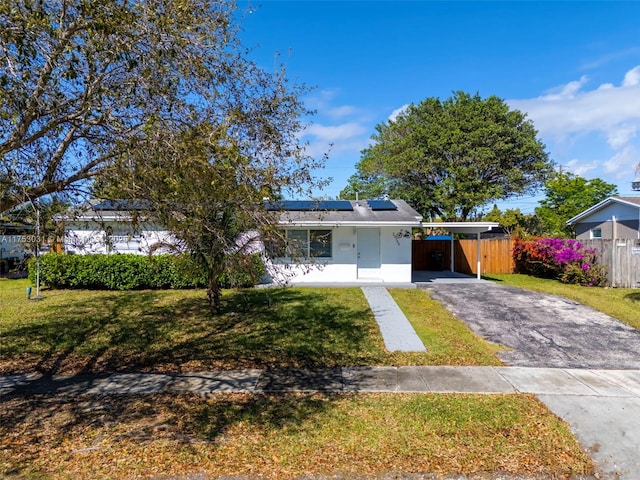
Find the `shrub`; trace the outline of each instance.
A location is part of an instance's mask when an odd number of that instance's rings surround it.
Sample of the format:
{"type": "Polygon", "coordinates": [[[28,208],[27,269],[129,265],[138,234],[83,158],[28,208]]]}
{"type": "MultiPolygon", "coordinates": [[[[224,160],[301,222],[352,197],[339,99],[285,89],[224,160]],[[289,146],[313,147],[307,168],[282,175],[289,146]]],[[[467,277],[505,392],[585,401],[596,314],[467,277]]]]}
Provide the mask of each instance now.
{"type": "Polygon", "coordinates": [[[222,288],[244,288],[256,285],[265,274],[266,270],[264,263],[260,255],[254,254],[242,254],[234,257],[231,266],[227,268],[220,278],[222,288]]]}
{"type": "MultiPolygon", "coordinates": [[[[76,288],[118,290],[149,289],[179,289],[204,287],[206,283],[206,274],[186,255],[160,255],[151,257],[129,254],[106,255],[102,254],[86,255],[71,255],[50,253],[40,257],[40,282],[54,288],[76,288]]],[[[252,287],[264,274],[265,268],[259,255],[244,255],[239,258],[238,265],[225,271],[220,279],[224,288],[252,287]]],[[[29,261],[29,278],[35,285],[36,277],[36,258],[29,261]]]]}
{"type": "Polygon", "coordinates": [[[551,238],[540,238],[528,241],[517,239],[514,246],[513,255],[517,272],[539,277],[556,279],[564,283],[578,284],[585,286],[602,286],[606,284],[606,267],[602,265],[597,265],[595,251],[587,249],[579,242],[573,239],[551,238]]]}

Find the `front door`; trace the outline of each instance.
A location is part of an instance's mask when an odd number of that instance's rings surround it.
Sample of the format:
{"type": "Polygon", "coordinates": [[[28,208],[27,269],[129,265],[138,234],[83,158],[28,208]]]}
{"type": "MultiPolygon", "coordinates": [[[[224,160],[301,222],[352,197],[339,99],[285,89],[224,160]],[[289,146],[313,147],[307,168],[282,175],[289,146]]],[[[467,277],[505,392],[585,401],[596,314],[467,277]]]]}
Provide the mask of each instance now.
{"type": "Polygon", "coordinates": [[[380,279],[380,268],[381,264],[380,257],[380,229],[376,228],[359,228],[357,231],[357,275],[359,279],[380,279]]]}

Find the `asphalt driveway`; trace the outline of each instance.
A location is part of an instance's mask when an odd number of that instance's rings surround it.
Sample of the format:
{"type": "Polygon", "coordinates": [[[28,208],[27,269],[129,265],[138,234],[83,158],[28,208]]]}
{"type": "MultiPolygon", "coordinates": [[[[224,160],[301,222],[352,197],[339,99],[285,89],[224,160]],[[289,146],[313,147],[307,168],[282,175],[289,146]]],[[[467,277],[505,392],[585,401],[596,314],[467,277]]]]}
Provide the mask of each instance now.
{"type": "Polygon", "coordinates": [[[433,292],[431,296],[446,306],[454,315],[462,320],[476,333],[489,341],[503,345],[510,348],[498,354],[507,365],[534,367],[617,369],[640,369],[640,332],[615,319],[586,306],[565,298],[491,283],[431,283],[419,285],[433,292]]]}

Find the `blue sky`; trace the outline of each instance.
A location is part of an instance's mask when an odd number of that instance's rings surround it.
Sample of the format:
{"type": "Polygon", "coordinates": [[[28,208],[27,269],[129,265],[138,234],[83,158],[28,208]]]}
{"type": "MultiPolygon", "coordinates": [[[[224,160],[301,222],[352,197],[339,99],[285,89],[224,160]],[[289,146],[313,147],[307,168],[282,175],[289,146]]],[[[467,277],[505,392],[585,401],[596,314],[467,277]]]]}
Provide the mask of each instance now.
{"type": "MultiPolygon", "coordinates": [[[[343,189],[378,123],[385,122],[403,106],[432,97],[447,98],[456,90],[502,97],[511,107],[528,113],[551,157],[564,170],[589,178],[599,178],[617,185],[620,195],[634,195],[630,185],[640,158],[640,2],[596,1],[535,2],[531,1],[444,1],[320,1],[240,0],[238,6],[243,15],[241,37],[245,45],[252,48],[251,57],[267,71],[282,61],[290,80],[315,87],[305,98],[307,106],[317,111],[301,138],[309,143],[309,153],[318,157],[328,150],[329,158],[321,175],[334,178],[332,183],[317,194],[335,197],[343,189]]],[[[501,208],[519,208],[527,214],[536,207],[540,196],[522,198],[499,204],[501,208]]]]}

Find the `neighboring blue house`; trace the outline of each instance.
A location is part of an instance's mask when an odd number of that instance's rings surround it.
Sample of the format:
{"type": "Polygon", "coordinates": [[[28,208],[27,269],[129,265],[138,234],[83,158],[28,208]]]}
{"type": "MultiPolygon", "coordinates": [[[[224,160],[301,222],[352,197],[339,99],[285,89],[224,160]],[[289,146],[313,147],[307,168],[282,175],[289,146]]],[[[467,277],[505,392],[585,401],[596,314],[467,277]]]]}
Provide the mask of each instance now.
{"type": "Polygon", "coordinates": [[[584,211],[567,221],[568,225],[574,226],[577,240],[598,239],[629,239],[636,240],[640,239],[640,197],[620,197],[614,196],[604,200],[584,211]]]}

